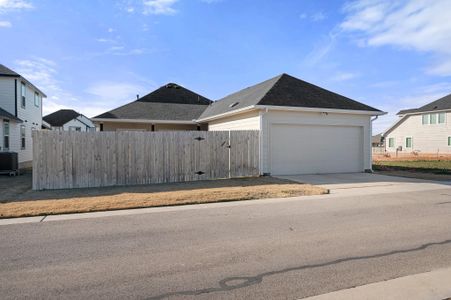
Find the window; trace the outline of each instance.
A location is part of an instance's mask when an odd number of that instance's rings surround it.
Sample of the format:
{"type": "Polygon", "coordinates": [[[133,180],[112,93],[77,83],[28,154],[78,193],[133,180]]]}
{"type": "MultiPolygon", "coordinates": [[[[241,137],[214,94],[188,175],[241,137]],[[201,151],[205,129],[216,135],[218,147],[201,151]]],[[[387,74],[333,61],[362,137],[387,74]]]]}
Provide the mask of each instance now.
{"type": "Polygon", "coordinates": [[[411,137],[407,137],[406,140],[406,148],[412,148],[412,139],[411,137]]]}
{"type": "Polygon", "coordinates": [[[81,127],[71,126],[69,127],[69,131],[74,131],[81,132],[81,127]]]}
{"type": "Polygon", "coordinates": [[[444,124],[445,122],[446,115],[443,111],[443,113],[439,113],[438,116],[438,123],[440,124],[444,124]]]}
{"type": "Polygon", "coordinates": [[[448,139],[448,146],[451,146],[451,136],[449,136],[448,139]]]}
{"type": "Polygon", "coordinates": [[[429,124],[429,114],[423,114],[422,117],[422,123],[423,125],[428,124],[429,124]]]}
{"type": "Polygon", "coordinates": [[[20,127],[20,131],[21,145],[21,149],[25,149],[26,147],[25,129],[25,125],[21,125],[20,127]]]}
{"type": "Polygon", "coordinates": [[[5,119],[3,121],[3,146],[5,151],[8,151],[9,149],[9,143],[10,127],[9,120],[5,119]]]}
{"type": "Polygon", "coordinates": [[[40,99],[39,93],[35,92],[34,97],[34,103],[36,107],[39,107],[40,99]]]}
{"type": "Polygon", "coordinates": [[[430,114],[430,124],[436,124],[437,122],[437,114],[433,113],[435,114],[430,114]]]}
{"type": "Polygon", "coordinates": [[[21,82],[21,105],[24,109],[26,106],[26,84],[23,82],[21,82]]]}
{"type": "Polygon", "coordinates": [[[395,146],[395,139],[393,138],[389,138],[389,147],[391,148],[395,146]]]}

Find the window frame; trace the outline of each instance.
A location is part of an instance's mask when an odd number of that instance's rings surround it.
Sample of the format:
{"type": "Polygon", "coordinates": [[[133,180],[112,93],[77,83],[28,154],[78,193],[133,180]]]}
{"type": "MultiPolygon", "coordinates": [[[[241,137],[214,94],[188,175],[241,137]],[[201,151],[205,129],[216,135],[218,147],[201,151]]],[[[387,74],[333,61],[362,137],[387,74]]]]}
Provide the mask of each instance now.
{"type": "Polygon", "coordinates": [[[21,106],[22,108],[26,108],[26,83],[22,81],[21,82],[21,106]]]}
{"type": "Polygon", "coordinates": [[[448,146],[450,146],[451,148],[451,136],[448,136],[448,146]]]}
{"type": "Polygon", "coordinates": [[[3,119],[3,150],[9,151],[10,147],[10,120],[6,119],[3,119]],[[8,130],[5,129],[7,128],[8,130]]]}
{"type": "Polygon", "coordinates": [[[432,125],[436,125],[438,121],[438,114],[436,113],[431,113],[430,116],[430,124],[432,125]],[[434,116],[434,121],[432,121],[433,119],[434,116]]]}
{"type": "Polygon", "coordinates": [[[37,92],[35,92],[34,95],[34,105],[37,107],[41,106],[40,105],[40,94],[37,92]]]}
{"type": "Polygon", "coordinates": [[[430,114],[422,114],[422,124],[425,125],[429,125],[430,123],[430,114]],[[426,118],[426,123],[425,120],[425,116],[426,118]]]}
{"type": "Polygon", "coordinates": [[[413,148],[413,137],[409,136],[405,138],[405,147],[406,149],[410,149],[413,148]],[[410,138],[410,146],[408,146],[408,141],[410,138]]]}
{"type": "Polygon", "coordinates": [[[437,121],[439,122],[436,123],[441,124],[446,124],[446,112],[439,112],[438,115],[438,119],[437,121]],[[441,120],[441,116],[443,116],[443,122],[440,121],[441,120]]]}
{"type": "Polygon", "coordinates": [[[20,141],[21,149],[24,150],[26,149],[26,129],[25,125],[20,125],[20,141]]]}
{"type": "Polygon", "coordinates": [[[395,138],[391,137],[388,139],[388,144],[389,148],[394,148],[395,146],[395,138]]]}

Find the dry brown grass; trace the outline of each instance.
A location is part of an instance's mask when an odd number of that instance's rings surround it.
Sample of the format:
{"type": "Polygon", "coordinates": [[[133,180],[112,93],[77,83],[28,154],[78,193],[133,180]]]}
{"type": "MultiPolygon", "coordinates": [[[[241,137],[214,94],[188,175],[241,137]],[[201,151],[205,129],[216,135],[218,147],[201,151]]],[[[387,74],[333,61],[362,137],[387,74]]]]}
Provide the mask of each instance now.
{"type": "Polygon", "coordinates": [[[21,175],[18,179],[12,178],[1,178],[0,186],[5,192],[0,197],[0,217],[5,218],[44,215],[112,210],[202,203],[271,198],[281,198],[308,195],[315,195],[327,193],[325,189],[307,184],[302,184],[270,177],[191,182],[187,183],[164,184],[140,186],[114,187],[108,188],[85,189],[42,191],[33,191],[29,188],[22,186],[22,188],[6,181],[13,180],[25,181],[21,175]],[[7,186],[14,186],[11,191],[7,191],[7,186]]]}
{"type": "Polygon", "coordinates": [[[398,153],[398,156],[396,156],[396,153],[389,153],[387,154],[373,154],[373,160],[374,162],[383,161],[407,161],[428,160],[432,161],[439,160],[451,160],[451,154],[424,154],[420,153],[416,154],[410,153],[398,153]]]}

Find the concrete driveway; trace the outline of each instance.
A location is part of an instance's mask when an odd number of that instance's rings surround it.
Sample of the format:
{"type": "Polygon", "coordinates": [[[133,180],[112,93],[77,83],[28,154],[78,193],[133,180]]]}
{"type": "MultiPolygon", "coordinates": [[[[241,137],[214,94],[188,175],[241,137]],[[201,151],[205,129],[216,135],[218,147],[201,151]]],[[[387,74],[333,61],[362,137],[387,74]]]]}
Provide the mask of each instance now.
{"type": "Polygon", "coordinates": [[[276,176],[279,178],[289,179],[297,182],[314,184],[329,189],[331,193],[348,193],[357,192],[356,189],[366,189],[369,191],[374,192],[383,191],[387,189],[394,192],[399,191],[415,189],[415,186],[427,187],[450,186],[451,182],[440,182],[409,178],[366,173],[341,173],[337,174],[305,175],[298,175],[276,176]]]}

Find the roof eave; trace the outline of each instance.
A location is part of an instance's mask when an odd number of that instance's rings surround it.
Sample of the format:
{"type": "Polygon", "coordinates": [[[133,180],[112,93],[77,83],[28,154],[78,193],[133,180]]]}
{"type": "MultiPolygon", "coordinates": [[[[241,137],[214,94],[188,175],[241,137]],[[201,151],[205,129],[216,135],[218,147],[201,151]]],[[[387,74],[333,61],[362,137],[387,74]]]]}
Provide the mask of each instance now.
{"type": "Polygon", "coordinates": [[[132,123],[153,124],[182,124],[180,125],[187,124],[196,124],[198,123],[194,120],[157,120],[137,119],[124,119],[104,118],[92,118],[91,121],[94,122],[99,122],[99,123],[103,122],[124,123],[132,123]]]}
{"type": "Polygon", "coordinates": [[[451,111],[451,108],[445,108],[447,109],[433,110],[417,111],[413,112],[403,113],[398,112],[397,115],[401,116],[414,115],[422,114],[427,113],[442,112],[451,111]]]}
{"type": "Polygon", "coordinates": [[[210,116],[208,117],[197,119],[197,122],[201,123],[202,122],[206,122],[222,118],[238,114],[249,111],[258,109],[256,105],[252,105],[246,107],[234,110],[219,114],[210,116]]]}
{"type": "Polygon", "coordinates": [[[262,109],[276,110],[287,111],[292,111],[315,112],[324,112],[331,113],[350,114],[367,115],[374,116],[378,116],[387,114],[387,112],[379,111],[358,110],[342,109],[320,108],[305,107],[285,106],[260,105],[256,105],[255,108],[262,109]]]}

